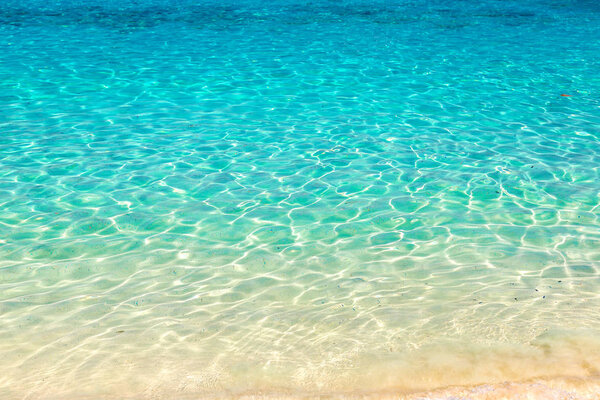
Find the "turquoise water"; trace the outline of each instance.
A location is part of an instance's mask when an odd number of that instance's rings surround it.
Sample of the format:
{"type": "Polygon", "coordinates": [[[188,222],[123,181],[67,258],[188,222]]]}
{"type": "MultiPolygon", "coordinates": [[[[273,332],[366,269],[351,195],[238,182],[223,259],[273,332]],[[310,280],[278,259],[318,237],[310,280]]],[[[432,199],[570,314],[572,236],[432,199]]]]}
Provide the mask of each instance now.
{"type": "Polygon", "coordinates": [[[0,393],[4,399],[173,398],[250,394],[401,393],[440,387],[561,376],[593,379],[600,369],[600,152],[600,7],[593,1],[272,1],[59,1],[53,2],[4,0],[0,6],[0,336],[0,393]]]}

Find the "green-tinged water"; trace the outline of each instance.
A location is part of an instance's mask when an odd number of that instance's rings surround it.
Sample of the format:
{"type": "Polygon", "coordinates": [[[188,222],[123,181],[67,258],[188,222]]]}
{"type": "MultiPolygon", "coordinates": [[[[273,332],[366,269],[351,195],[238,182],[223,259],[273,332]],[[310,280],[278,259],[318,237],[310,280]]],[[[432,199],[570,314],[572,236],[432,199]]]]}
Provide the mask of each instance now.
{"type": "Polygon", "coordinates": [[[0,395],[4,399],[171,399],[263,393],[303,394],[399,392],[543,377],[568,376],[592,379],[600,369],[600,115],[600,10],[594,2],[546,1],[356,1],[303,3],[295,1],[215,3],[186,1],[63,2],[52,3],[7,1],[0,5],[0,395]]]}

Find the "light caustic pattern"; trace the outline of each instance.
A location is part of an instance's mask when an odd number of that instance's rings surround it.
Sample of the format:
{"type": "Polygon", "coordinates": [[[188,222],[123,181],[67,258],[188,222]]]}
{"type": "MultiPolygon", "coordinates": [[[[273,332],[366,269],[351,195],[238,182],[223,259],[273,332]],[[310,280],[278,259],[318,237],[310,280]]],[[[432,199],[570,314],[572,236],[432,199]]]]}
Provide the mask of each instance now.
{"type": "MultiPolygon", "coordinates": [[[[138,1],[134,2],[8,2],[0,4],[0,390],[3,399],[191,398],[263,394],[267,396],[384,395],[432,390],[446,385],[473,385],[554,377],[564,383],[513,384],[516,389],[540,390],[542,398],[567,396],[578,391],[569,379],[586,378],[589,385],[600,369],[600,223],[599,88],[600,10],[595,2],[539,1],[245,2],[138,1]]],[[[500,396],[511,388],[495,386],[467,388],[464,396],[500,396]]],[[[579,395],[594,397],[589,387],[579,395]]]]}

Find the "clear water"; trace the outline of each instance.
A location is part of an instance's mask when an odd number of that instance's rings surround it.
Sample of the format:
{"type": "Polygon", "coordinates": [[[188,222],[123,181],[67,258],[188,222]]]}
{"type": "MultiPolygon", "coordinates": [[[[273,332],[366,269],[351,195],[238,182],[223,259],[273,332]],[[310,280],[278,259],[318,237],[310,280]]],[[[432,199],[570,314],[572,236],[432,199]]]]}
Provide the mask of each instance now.
{"type": "MultiPolygon", "coordinates": [[[[595,1],[548,0],[494,1],[402,0],[380,1],[71,1],[4,0],[0,6],[0,395],[4,399],[167,399],[257,395],[271,396],[368,395],[425,391],[448,385],[470,385],[558,377],[591,382],[600,370],[600,98],[600,8],[595,1]]],[[[546,399],[576,390],[545,383],[546,399]]]]}

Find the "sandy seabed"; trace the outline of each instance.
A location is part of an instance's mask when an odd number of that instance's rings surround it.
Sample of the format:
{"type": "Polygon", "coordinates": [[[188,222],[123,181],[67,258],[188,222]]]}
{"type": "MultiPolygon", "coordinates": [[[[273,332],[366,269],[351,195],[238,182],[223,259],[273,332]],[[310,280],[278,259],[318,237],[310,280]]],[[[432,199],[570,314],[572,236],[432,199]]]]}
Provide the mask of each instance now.
{"type": "MultiPolygon", "coordinates": [[[[361,399],[368,400],[585,400],[600,399],[600,376],[588,379],[584,379],[564,377],[548,379],[543,379],[520,382],[508,382],[470,386],[447,387],[429,391],[413,393],[375,392],[367,393],[326,393],[320,394],[298,393],[263,393],[245,394],[237,396],[216,395],[207,397],[211,399],[252,400],[295,400],[299,399],[306,400],[326,399],[337,400],[357,400],[361,399]]],[[[189,399],[197,399],[200,397],[189,397],[189,399]]]]}
{"type": "MultiPolygon", "coordinates": [[[[368,400],[593,400],[600,399],[600,377],[584,379],[561,377],[560,378],[544,379],[520,382],[508,382],[492,384],[484,384],[472,386],[450,387],[423,392],[411,393],[378,392],[362,393],[317,393],[263,392],[229,395],[224,393],[209,395],[174,394],[170,395],[154,395],[139,397],[76,397],[81,400],[96,399],[145,400],[157,400],[161,399],[170,400],[211,400],[215,399],[232,400],[355,400],[363,399],[368,400]]],[[[53,400],[64,399],[63,397],[47,397],[43,396],[39,399],[49,399],[53,400]]]]}

